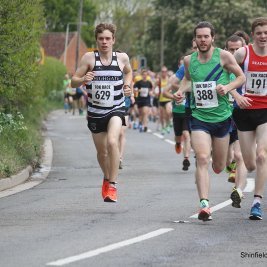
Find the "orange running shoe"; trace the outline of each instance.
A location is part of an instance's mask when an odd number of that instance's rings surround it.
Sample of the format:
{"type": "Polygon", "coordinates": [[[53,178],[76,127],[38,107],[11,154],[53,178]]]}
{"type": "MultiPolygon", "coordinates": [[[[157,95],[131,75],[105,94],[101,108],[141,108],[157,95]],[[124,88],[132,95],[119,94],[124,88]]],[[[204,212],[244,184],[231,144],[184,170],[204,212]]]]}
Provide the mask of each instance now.
{"type": "Polygon", "coordinates": [[[208,221],[212,220],[211,213],[211,211],[209,207],[205,207],[201,209],[198,214],[198,219],[204,221],[208,221]]]}
{"type": "Polygon", "coordinates": [[[117,202],[117,189],[114,187],[110,185],[109,184],[108,190],[107,188],[106,195],[104,197],[104,202],[117,202]]]}
{"type": "Polygon", "coordinates": [[[103,179],[102,190],[102,195],[103,199],[104,199],[108,189],[109,185],[109,180],[105,179],[103,179]]]}
{"type": "Polygon", "coordinates": [[[182,148],[181,143],[179,144],[176,143],[175,146],[175,150],[177,154],[180,154],[182,152],[182,148]]]}

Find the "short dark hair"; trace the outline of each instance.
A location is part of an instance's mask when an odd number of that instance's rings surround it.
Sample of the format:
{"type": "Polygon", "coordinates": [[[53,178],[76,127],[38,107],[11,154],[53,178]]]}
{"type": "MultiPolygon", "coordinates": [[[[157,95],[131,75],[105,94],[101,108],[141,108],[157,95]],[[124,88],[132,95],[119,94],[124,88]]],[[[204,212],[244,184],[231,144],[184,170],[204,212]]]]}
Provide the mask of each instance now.
{"type": "Polygon", "coordinates": [[[250,39],[250,38],[248,34],[244,31],[239,30],[235,32],[234,35],[236,35],[244,39],[245,42],[248,46],[250,39]]]}
{"type": "Polygon", "coordinates": [[[255,32],[254,31],[257,26],[262,26],[267,25],[267,17],[258,17],[260,18],[256,18],[252,23],[251,28],[251,32],[255,32]]]}
{"type": "Polygon", "coordinates": [[[147,74],[148,70],[145,68],[144,67],[141,71],[141,75],[142,74],[146,72],[147,74]]]}
{"type": "Polygon", "coordinates": [[[206,21],[202,21],[198,23],[194,29],[194,37],[196,37],[196,30],[200,28],[209,28],[211,32],[211,36],[214,37],[215,35],[215,29],[214,27],[210,22],[206,21]]]}
{"type": "Polygon", "coordinates": [[[103,33],[104,30],[108,30],[112,33],[112,37],[114,38],[116,33],[116,26],[113,24],[103,23],[101,23],[97,25],[95,29],[95,38],[96,40],[99,33],[103,33]]]}
{"type": "Polygon", "coordinates": [[[228,42],[236,42],[240,41],[242,44],[243,47],[245,43],[245,42],[243,38],[235,34],[232,35],[228,38],[227,39],[225,43],[225,46],[228,50],[228,42]]]}

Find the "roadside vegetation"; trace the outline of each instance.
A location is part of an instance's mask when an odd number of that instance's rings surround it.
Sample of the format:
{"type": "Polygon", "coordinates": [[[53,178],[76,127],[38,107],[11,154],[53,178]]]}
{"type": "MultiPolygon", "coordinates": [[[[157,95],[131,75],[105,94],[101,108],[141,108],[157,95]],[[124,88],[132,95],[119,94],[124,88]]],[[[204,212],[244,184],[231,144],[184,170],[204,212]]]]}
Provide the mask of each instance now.
{"type": "Polygon", "coordinates": [[[27,165],[38,166],[42,152],[41,149],[43,143],[41,131],[42,127],[42,122],[49,111],[62,105],[63,100],[62,83],[66,70],[64,65],[57,60],[52,58],[46,58],[41,63],[40,46],[39,42],[41,34],[44,32],[44,24],[43,7],[40,0],[32,1],[13,1],[3,0],[1,4],[0,13],[0,93],[0,178],[7,177],[18,172],[27,165]]]}

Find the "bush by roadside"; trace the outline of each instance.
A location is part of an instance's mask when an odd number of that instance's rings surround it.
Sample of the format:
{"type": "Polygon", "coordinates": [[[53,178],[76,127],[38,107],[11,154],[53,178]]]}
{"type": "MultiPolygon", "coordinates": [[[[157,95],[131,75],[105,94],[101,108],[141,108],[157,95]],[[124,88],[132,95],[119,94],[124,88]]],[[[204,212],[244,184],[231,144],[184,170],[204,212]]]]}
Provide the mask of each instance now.
{"type": "Polygon", "coordinates": [[[46,58],[44,64],[40,66],[40,39],[41,35],[45,30],[45,21],[43,11],[43,0],[29,1],[18,1],[2,0],[0,11],[0,23],[1,27],[0,32],[0,91],[0,178],[7,177],[16,173],[28,165],[37,166],[40,158],[41,152],[42,139],[41,130],[42,122],[46,115],[50,110],[63,104],[62,82],[66,71],[65,66],[56,59],[46,58]]]}
{"type": "Polygon", "coordinates": [[[31,164],[34,168],[37,164],[40,153],[41,136],[34,130],[34,126],[30,124],[26,125],[24,117],[21,113],[14,114],[10,114],[0,113],[0,141],[1,145],[0,164],[0,177],[8,177],[15,173],[16,173],[26,166],[31,164]]]}
{"type": "Polygon", "coordinates": [[[37,99],[33,102],[22,108],[20,112],[0,112],[0,178],[8,177],[18,172],[29,164],[34,168],[39,165],[42,151],[41,148],[43,141],[41,129],[42,127],[42,123],[49,111],[63,106],[63,98],[62,83],[66,70],[65,66],[60,62],[55,59],[47,59],[42,67],[40,66],[34,89],[43,90],[43,97],[37,99]]]}

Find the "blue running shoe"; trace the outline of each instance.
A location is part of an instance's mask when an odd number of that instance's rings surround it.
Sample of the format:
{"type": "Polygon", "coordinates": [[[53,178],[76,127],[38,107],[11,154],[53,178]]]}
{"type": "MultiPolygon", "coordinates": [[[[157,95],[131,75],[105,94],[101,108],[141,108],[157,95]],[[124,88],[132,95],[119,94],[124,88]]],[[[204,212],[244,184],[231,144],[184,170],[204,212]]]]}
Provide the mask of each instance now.
{"type": "Polygon", "coordinates": [[[249,219],[254,220],[262,220],[262,211],[260,205],[260,203],[258,202],[252,206],[250,214],[249,219]]]}
{"type": "Polygon", "coordinates": [[[138,126],[136,122],[133,123],[133,128],[134,130],[138,128],[138,126]]]}

